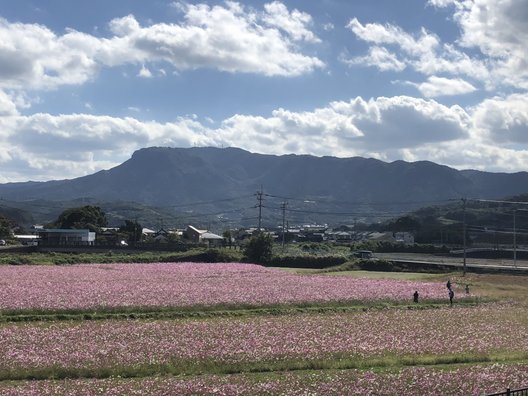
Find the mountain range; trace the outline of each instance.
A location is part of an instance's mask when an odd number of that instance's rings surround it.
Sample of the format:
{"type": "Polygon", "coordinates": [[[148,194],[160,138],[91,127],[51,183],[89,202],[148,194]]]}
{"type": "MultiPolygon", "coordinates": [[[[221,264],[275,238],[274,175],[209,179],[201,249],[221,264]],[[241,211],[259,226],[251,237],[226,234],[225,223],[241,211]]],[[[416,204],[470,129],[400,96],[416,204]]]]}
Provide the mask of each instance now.
{"type": "Polygon", "coordinates": [[[397,161],[388,163],[376,159],[356,157],[349,158],[321,157],[306,155],[267,155],[251,153],[237,148],[214,148],[210,147],[182,148],[150,147],[136,151],[129,160],[111,169],[69,180],[0,184],[0,207],[10,207],[32,211],[32,203],[38,203],[41,212],[43,207],[62,207],[61,202],[97,202],[116,207],[116,202],[130,202],[140,208],[161,208],[166,225],[181,226],[191,222],[206,225],[221,223],[232,225],[255,225],[260,204],[264,224],[276,225],[282,221],[281,205],[286,202],[284,214],[289,222],[310,222],[343,223],[376,220],[438,203],[460,200],[464,197],[494,199],[528,192],[528,172],[495,173],[472,170],[459,170],[426,161],[411,162],[397,161]]]}

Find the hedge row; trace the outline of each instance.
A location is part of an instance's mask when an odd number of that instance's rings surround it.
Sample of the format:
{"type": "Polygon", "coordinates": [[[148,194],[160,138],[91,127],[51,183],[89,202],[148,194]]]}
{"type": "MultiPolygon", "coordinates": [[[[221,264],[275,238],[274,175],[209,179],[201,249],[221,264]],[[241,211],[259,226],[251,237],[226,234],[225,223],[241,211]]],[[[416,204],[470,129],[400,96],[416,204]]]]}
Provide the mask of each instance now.
{"type": "Polygon", "coordinates": [[[272,258],[272,259],[268,265],[275,267],[306,268],[320,269],[340,265],[346,262],[347,258],[340,256],[277,256],[272,258]]]}

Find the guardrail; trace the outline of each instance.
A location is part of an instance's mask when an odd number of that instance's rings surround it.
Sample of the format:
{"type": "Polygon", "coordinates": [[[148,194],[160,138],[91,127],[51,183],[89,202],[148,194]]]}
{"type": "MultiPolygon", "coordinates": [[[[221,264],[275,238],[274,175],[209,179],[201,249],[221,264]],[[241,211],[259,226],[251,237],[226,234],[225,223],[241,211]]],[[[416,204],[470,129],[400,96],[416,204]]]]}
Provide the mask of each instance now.
{"type": "Polygon", "coordinates": [[[528,396],[528,388],[516,389],[513,390],[507,387],[506,391],[497,393],[489,394],[485,396],[528,396]]]}

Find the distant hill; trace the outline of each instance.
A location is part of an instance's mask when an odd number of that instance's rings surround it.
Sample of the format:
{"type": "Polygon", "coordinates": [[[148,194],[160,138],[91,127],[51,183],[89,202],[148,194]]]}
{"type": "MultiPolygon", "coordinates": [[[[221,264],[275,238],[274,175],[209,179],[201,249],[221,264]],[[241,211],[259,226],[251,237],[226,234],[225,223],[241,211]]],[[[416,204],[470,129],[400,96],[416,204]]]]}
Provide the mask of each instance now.
{"type": "Polygon", "coordinates": [[[31,200],[64,201],[87,199],[105,202],[124,201],[170,209],[176,223],[197,222],[207,223],[215,220],[205,214],[215,213],[215,219],[237,225],[248,219],[253,225],[256,214],[254,193],[262,187],[264,192],[264,221],[275,225],[281,220],[280,202],[288,201],[288,220],[295,221],[351,222],[359,219],[399,213],[429,205],[433,202],[464,197],[479,198],[497,198],[516,195],[528,192],[528,173],[494,173],[469,170],[461,171],[427,161],[411,162],[397,161],[388,163],[374,159],[323,157],[304,155],[284,155],[280,156],[256,154],[235,148],[172,148],[152,147],[136,151],[129,160],[111,169],[70,180],[0,184],[0,196],[4,201],[27,202],[31,200]]]}

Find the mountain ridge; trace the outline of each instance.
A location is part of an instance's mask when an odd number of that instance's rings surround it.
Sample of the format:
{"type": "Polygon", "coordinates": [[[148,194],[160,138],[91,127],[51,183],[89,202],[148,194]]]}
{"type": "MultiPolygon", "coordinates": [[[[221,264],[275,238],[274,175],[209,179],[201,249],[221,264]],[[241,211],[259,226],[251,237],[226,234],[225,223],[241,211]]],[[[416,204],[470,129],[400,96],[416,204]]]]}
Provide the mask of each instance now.
{"type": "Polygon", "coordinates": [[[212,212],[238,209],[246,214],[256,201],[251,196],[263,186],[264,192],[270,194],[269,201],[276,197],[292,200],[290,208],[308,212],[323,212],[320,216],[308,215],[306,221],[321,219],[325,212],[347,211],[361,214],[378,211],[393,213],[416,209],[420,202],[431,202],[465,197],[491,199],[526,193],[528,189],[528,172],[495,173],[472,170],[458,170],[429,161],[406,162],[401,160],[386,162],[371,158],[354,157],[344,158],[290,154],[282,155],[256,154],[237,148],[194,147],[187,148],[151,147],[137,150],[128,160],[113,168],[70,180],[57,180],[45,182],[25,182],[0,184],[0,197],[13,201],[41,200],[58,201],[76,200],[85,197],[107,202],[124,200],[159,207],[168,207],[207,201],[213,202],[205,208],[212,212]],[[300,205],[302,200],[315,202],[312,206],[300,205]],[[381,201],[386,205],[382,208],[374,206],[381,201]],[[232,201],[220,201],[228,197],[234,197],[232,201]],[[237,201],[237,197],[247,197],[245,201],[237,201]]]}

